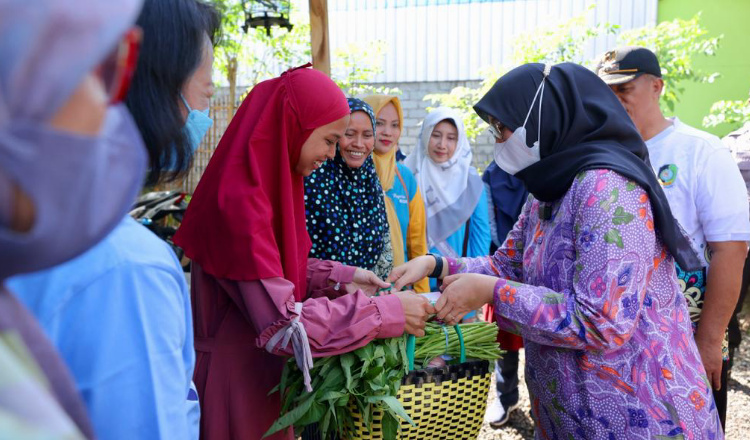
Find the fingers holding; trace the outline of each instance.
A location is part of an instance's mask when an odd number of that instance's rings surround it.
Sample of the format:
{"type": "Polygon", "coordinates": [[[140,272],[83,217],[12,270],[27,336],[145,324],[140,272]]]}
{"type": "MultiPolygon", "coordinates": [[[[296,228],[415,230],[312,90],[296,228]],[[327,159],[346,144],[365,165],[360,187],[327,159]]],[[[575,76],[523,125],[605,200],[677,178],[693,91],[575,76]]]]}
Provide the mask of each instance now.
{"type": "Polygon", "coordinates": [[[444,290],[454,282],[458,280],[463,274],[454,274],[443,278],[442,283],[441,290],[444,290]]]}
{"type": "Polygon", "coordinates": [[[387,276],[387,281],[391,282],[395,282],[397,280],[403,275],[405,271],[403,266],[399,266],[392,269],[388,277],[387,276]]]}
{"type": "Polygon", "coordinates": [[[387,288],[391,287],[391,283],[382,280],[375,274],[371,272],[370,273],[370,282],[374,285],[381,288],[387,288]]]}

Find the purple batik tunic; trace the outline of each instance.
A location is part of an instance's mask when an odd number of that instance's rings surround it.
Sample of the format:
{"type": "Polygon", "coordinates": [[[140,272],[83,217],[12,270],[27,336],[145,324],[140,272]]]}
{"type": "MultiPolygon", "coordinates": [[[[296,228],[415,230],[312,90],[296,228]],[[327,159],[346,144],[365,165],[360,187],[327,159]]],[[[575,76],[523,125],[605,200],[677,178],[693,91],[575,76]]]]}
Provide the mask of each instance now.
{"type": "Polygon", "coordinates": [[[530,395],[537,439],[722,439],[723,435],[704,369],[694,342],[686,305],[677,283],[673,260],[656,234],[648,195],[641,187],[611,170],[591,170],[578,175],[563,198],[552,204],[552,220],[540,220],[538,212],[540,202],[530,197],[518,221],[501,248],[492,257],[470,258],[449,261],[451,273],[471,272],[499,276],[493,299],[500,327],[523,335],[526,352],[526,380],[530,395]]]}

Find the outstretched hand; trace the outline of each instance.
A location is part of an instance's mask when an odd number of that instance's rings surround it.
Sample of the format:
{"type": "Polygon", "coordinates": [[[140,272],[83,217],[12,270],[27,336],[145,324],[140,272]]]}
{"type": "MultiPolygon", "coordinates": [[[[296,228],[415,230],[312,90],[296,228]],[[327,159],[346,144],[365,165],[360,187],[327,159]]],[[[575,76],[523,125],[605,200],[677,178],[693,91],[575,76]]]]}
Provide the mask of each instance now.
{"type": "Polygon", "coordinates": [[[387,288],[391,286],[390,284],[378,278],[376,274],[371,271],[359,268],[357,268],[354,274],[353,281],[345,285],[346,291],[349,293],[353,293],[360,289],[368,296],[373,296],[382,288],[387,288]]]}
{"type": "Polygon", "coordinates": [[[442,286],[443,292],[435,305],[437,317],[449,325],[456,325],[470,311],[478,309],[484,305],[493,301],[494,293],[494,288],[499,278],[486,275],[465,273],[452,275],[444,278],[442,286]]]}
{"type": "Polygon", "coordinates": [[[429,302],[424,295],[418,294],[411,291],[402,291],[394,293],[401,301],[405,322],[405,331],[410,334],[420,337],[425,335],[425,323],[429,316],[435,313],[433,306],[429,302]]]}
{"type": "Polygon", "coordinates": [[[408,262],[393,269],[386,281],[393,283],[393,291],[399,291],[406,286],[414,283],[424,278],[430,274],[434,268],[435,264],[435,260],[433,256],[425,255],[413,259],[408,262]]]}

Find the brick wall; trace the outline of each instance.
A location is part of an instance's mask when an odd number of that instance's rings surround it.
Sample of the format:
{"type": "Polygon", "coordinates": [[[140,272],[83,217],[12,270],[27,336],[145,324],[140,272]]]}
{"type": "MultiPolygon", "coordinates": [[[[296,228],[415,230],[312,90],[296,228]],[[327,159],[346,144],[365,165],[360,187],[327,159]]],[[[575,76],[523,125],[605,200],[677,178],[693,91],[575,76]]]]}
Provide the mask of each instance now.
{"type": "MultiPolygon", "coordinates": [[[[399,96],[404,112],[404,127],[399,144],[403,153],[408,155],[416,145],[421,127],[421,123],[426,115],[428,107],[437,107],[437,104],[424,100],[424,95],[449,92],[455,87],[461,86],[474,87],[478,85],[478,81],[441,81],[439,82],[421,82],[385,83],[373,84],[377,86],[383,86],[391,88],[397,88],[402,91],[399,96]]],[[[482,172],[492,159],[494,140],[486,133],[482,133],[472,145],[474,154],[473,162],[482,172]]]]}
{"type": "MultiPolygon", "coordinates": [[[[427,107],[436,107],[437,105],[423,99],[425,95],[436,93],[446,93],[458,86],[475,86],[479,83],[475,81],[443,81],[435,82],[378,83],[374,85],[400,89],[401,93],[400,98],[404,113],[404,128],[399,144],[404,154],[408,154],[412,151],[416,144],[422,121],[427,113],[427,107]]],[[[215,121],[195,155],[194,165],[184,180],[159,186],[159,189],[180,189],[189,193],[193,192],[214,151],[230,120],[229,116],[240,104],[239,100],[233,104],[229,103],[227,88],[219,88],[212,99],[210,114],[215,121]]],[[[480,172],[484,170],[492,159],[494,141],[487,133],[483,133],[472,146],[474,154],[473,162],[480,172]]]]}

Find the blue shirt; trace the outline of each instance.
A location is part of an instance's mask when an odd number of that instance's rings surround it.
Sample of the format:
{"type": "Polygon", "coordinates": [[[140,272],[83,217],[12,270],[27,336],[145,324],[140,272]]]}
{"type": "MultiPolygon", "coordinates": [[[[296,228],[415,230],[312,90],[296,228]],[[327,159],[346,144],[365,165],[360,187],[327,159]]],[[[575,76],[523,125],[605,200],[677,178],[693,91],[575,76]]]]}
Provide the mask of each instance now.
{"type": "MultiPolygon", "coordinates": [[[[488,204],[486,191],[483,189],[479,200],[471,216],[468,221],[468,231],[469,235],[467,247],[466,257],[488,256],[491,242],[491,235],[489,221],[488,204]]],[[[445,240],[457,254],[462,256],[464,241],[466,233],[466,225],[464,224],[445,240]]],[[[430,286],[433,291],[437,288],[436,279],[430,279],[430,286]]],[[[441,252],[436,248],[431,248],[430,253],[441,256],[441,252]]]]}
{"type": "MultiPolygon", "coordinates": [[[[396,163],[397,169],[403,180],[403,185],[397,174],[395,180],[393,187],[385,193],[392,201],[398,218],[402,233],[404,246],[408,246],[408,230],[410,222],[410,203],[416,196],[418,186],[413,174],[406,165],[400,163],[396,163]]],[[[408,254],[404,260],[408,262],[408,254]]]]}
{"type": "Polygon", "coordinates": [[[168,245],[128,216],[101,242],[78,258],[49,270],[11,279],[7,285],[34,314],[68,365],[87,407],[99,440],[165,439],[177,440],[198,438],[199,414],[197,395],[191,383],[195,360],[189,290],[179,262],[168,245]]]}

